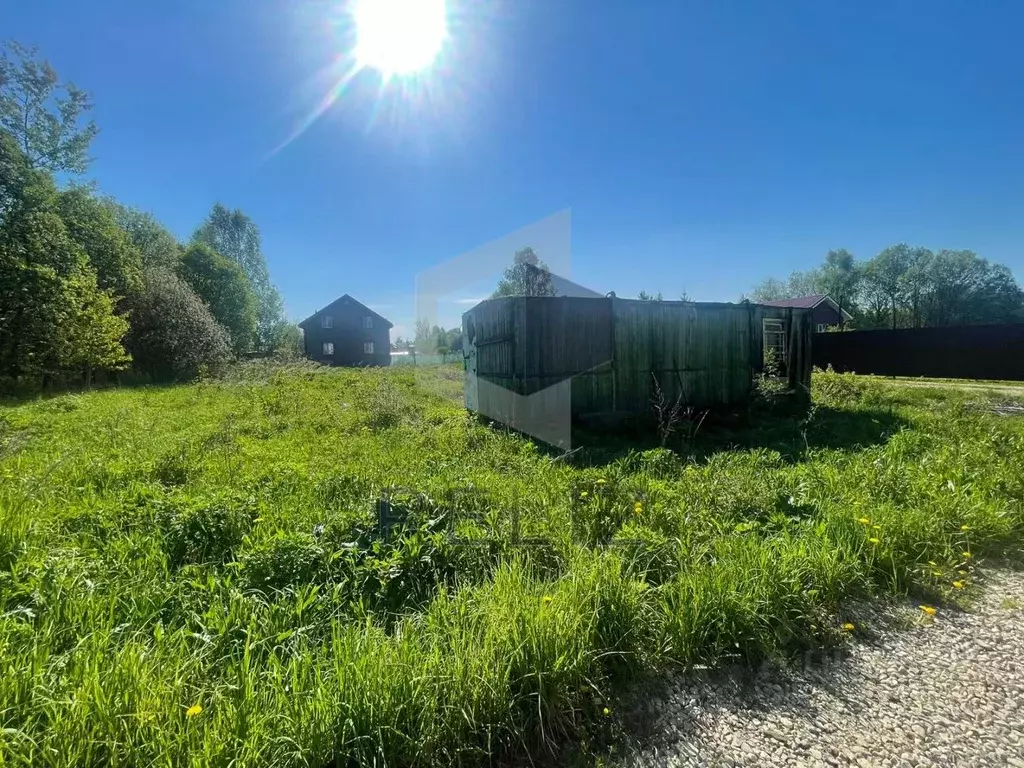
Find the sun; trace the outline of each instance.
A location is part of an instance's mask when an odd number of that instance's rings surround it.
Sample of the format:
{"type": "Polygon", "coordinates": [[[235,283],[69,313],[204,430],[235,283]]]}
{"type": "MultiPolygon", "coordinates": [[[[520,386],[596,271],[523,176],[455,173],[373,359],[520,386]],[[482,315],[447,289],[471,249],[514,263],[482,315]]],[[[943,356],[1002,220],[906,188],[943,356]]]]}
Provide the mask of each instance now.
{"type": "Polygon", "coordinates": [[[355,58],[359,66],[378,70],[384,78],[414,74],[430,66],[439,54],[448,36],[445,0],[355,0],[353,14],[356,30],[355,58]]]}

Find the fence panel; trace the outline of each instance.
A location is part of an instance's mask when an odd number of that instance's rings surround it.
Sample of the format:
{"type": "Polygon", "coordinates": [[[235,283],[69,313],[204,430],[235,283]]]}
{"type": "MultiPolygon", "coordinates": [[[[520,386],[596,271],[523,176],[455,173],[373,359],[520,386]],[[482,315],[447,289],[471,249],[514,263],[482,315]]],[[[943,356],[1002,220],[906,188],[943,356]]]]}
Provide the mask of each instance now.
{"type": "Polygon", "coordinates": [[[1024,324],[1006,324],[908,329],[817,333],[813,335],[812,358],[815,366],[823,368],[830,363],[836,371],[883,375],[1016,380],[1024,380],[1024,324]]]}

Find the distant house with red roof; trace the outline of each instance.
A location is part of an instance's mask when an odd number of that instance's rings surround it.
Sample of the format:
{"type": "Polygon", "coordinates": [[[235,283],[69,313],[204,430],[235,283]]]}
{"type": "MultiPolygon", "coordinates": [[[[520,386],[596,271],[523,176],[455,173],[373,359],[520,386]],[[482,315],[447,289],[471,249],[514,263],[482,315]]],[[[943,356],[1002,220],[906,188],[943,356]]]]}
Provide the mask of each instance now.
{"type": "Polygon", "coordinates": [[[770,301],[759,302],[764,305],[776,307],[789,307],[813,310],[812,315],[812,321],[815,332],[824,332],[829,326],[837,326],[853,319],[851,314],[841,307],[830,297],[826,294],[813,294],[804,296],[770,301]]]}

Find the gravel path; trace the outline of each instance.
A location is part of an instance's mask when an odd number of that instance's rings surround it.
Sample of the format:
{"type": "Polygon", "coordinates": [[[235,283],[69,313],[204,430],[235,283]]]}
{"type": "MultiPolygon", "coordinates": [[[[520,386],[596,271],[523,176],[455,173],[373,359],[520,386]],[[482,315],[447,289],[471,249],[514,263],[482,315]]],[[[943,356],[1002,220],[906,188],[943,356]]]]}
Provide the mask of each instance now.
{"type": "Polygon", "coordinates": [[[640,715],[646,713],[647,729],[636,750],[621,762],[623,766],[778,766],[811,765],[846,766],[1024,766],[1024,573],[990,573],[984,591],[968,614],[942,608],[931,622],[914,606],[886,610],[884,615],[858,617],[857,627],[890,626],[853,642],[846,658],[796,671],[764,670],[754,674],[691,675],[670,684],[668,694],[645,703],[640,715]],[[908,629],[892,629],[892,618],[901,614],[921,625],[908,629]]]}

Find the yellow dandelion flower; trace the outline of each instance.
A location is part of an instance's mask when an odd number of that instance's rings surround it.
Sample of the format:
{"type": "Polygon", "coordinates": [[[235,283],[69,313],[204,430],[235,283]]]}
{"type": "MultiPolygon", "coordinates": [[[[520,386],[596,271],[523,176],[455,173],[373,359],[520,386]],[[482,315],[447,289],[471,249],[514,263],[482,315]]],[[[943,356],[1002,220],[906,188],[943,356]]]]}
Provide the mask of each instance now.
{"type": "Polygon", "coordinates": [[[201,705],[197,703],[189,707],[186,712],[186,716],[190,718],[197,716],[204,710],[201,705]]]}
{"type": "Polygon", "coordinates": [[[842,625],[842,628],[844,631],[851,632],[855,630],[855,624],[847,622],[842,625]]]}
{"type": "Polygon", "coordinates": [[[929,616],[934,616],[936,613],[936,609],[930,606],[922,605],[920,607],[923,612],[929,616]]]}
{"type": "Polygon", "coordinates": [[[604,716],[609,716],[611,712],[609,708],[608,707],[604,707],[602,711],[604,716]]]}
{"type": "Polygon", "coordinates": [[[968,531],[970,530],[970,526],[965,524],[961,526],[961,531],[968,531]]]}
{"type": "Polygon", "coordinates": [[[642,512],[643,508],[643,506],[640,502],[636,502],[634,506],[634,510],[637,514],[638,513],[642,512]]]}
{"type": "Polygon", "coordinates": [[[542,603],[546,605],[547,604],[551,603],[553,601],[553,597],[548,595],[546,595],[542,597],[542,603]]]}
{"type": "Polygon", "coordinates": [[[589,494],[588,493],[587,491],[583,491],[580,495],[580,498],[583,499],[587,498],[589,494]]]}
{"type": "Polygon", "coordinates": [[[966,559],[971,559],[972,556],[970,552],[964,551],[966,552],[962,552],[962,556],[966,559]]]}
{"type": "Polygon", "coordinates": [[[957,589],[963,589],[965,584],[961,581],[954,581],[953,583],[952,581],[952,586],[957,589]]]}
{"type": "Polygon", "coordinates": [[[857,520],[861,524],[866,525],[870,524],[870,520],[866,517],[862,517],[857,520]]]}
{"type": "Polygon", "coordinates": [[[867,540],[874,545],[878,545],[880,542],[879,538],[872,537],[867,540]]]}

